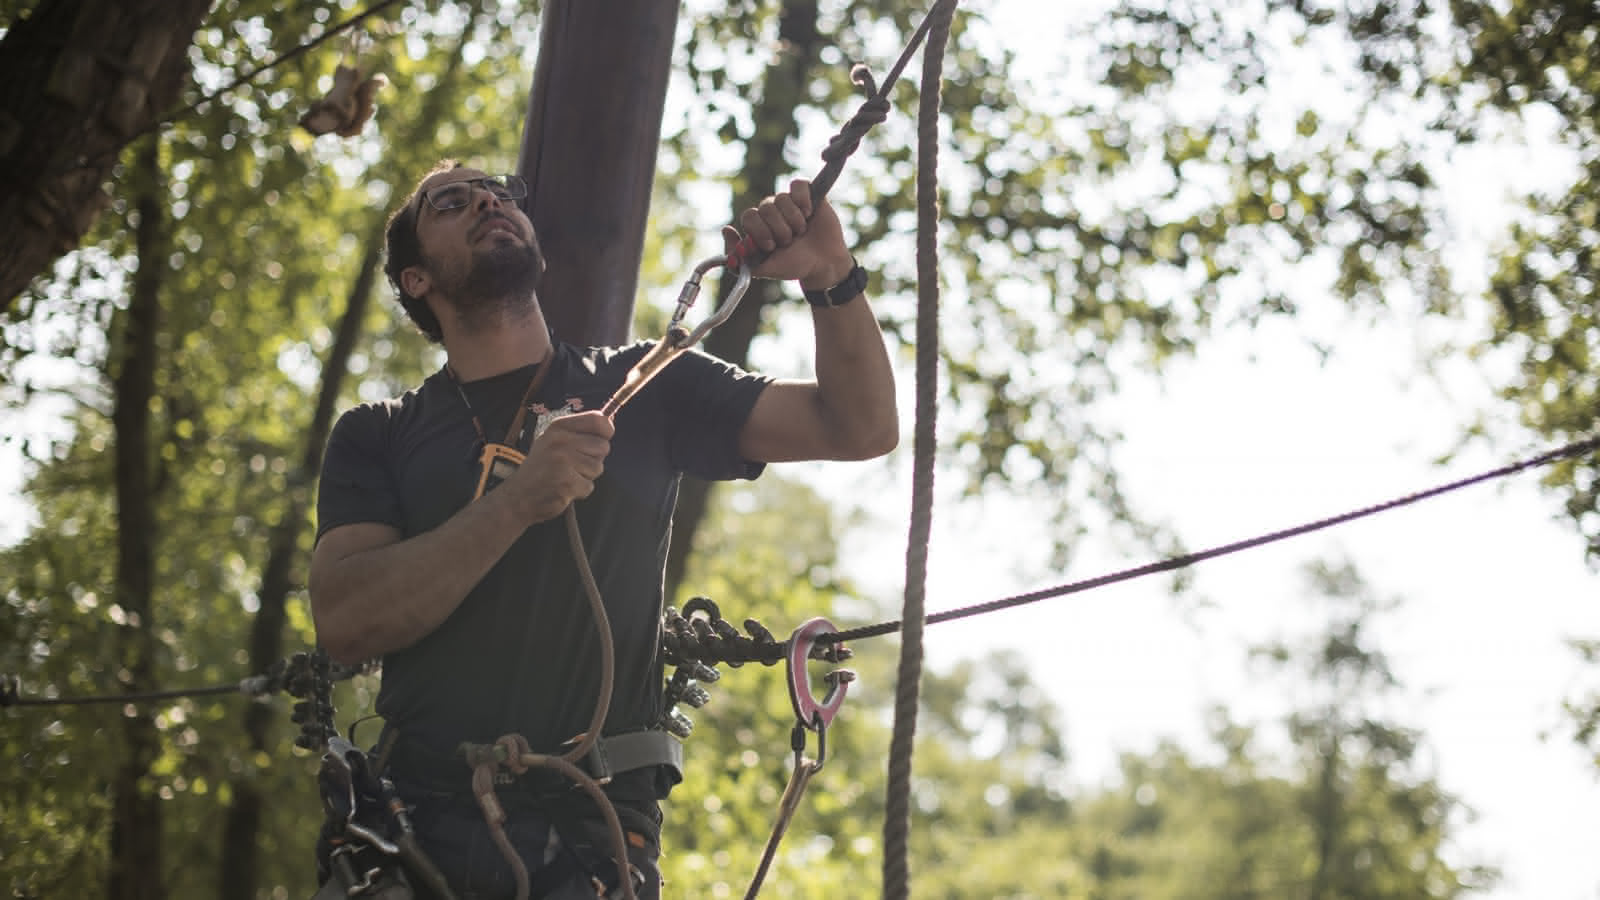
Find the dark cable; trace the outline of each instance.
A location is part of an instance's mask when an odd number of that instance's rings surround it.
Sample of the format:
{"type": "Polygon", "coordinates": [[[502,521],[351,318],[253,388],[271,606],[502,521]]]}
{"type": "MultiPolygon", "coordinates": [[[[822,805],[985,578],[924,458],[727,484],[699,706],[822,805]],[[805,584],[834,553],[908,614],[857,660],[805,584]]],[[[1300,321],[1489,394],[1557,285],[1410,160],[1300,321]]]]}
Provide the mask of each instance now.
{"type": "MultiPolygon", "coordinates": [[[[1082,592],[1180,568],[1336,526],[1562,460],[1600,451],[1600,436],[1593,436],[1505,466],[1367,507],[1247,539],[1060,586],[927,615],[926,624],[943,623],[1082,592]]],[[[111,703],[125,703],[216,695],[236,692],[257,697],[282,688],[282,674],[267,673],[234,684],[156,692],[53,698],[22,698],[16,676],[0,676],[0,708],[15,706],[66,706],[111,703]]],[[[891,634],[900,631],[902,622],[893,621],[817,636],[818,645],[829,645],[891,634]]],[[[742,661],[769,663],[781,661],[784,645],[766,634],[743,651],[742,661]]],[[[370,670],[372,666],[336,666],[332,677],[339,681],[370,670]]],[[[686,659],[721,661],[716,652],[679,648],[686,659]]]]}
{"type": "MultiPolygon", "coordinates": [[[[934,624],[979,615],[1081,592],[1154,574],[1187,567],[1200,562],[1321,530],[1415,503],[1480,483],[1600,450],[1600,437],[1592,437],[1473,476],[1371,506],[1255,537],[1056,587],[929,615],[925,623],[934,624]]],[[[817,643],[836,643],[885,635],[899,631],[902,623],[893,621],[817,637],[817,643]]]]}
{"type": "Polygon", "coordinates": [[[233,693],[249,693],[244,684],[221,685],[199,688],[120,694],[106,694],[56,698],[23,698],[14,683],[9,680],[0,690],[0,707],[57,706],[74,706],[104,704],[120,704],[179,699],[233,693]]]}

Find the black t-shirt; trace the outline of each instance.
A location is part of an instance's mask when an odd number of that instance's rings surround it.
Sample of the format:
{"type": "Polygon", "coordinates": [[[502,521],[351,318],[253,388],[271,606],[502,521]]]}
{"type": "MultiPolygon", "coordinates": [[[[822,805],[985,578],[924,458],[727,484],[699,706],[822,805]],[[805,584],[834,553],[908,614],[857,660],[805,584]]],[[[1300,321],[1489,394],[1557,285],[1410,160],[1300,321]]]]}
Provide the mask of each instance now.
{"type": "MultiPolygon", "coordinates": [[[[414,645],[386,655],[377,711],[409,740],[446,752],[462,741],[487,742],[512,731],[526,735],[536,751],[551,752],[587,728],[597,700],[600,656],[596,626],[572,556],[563,516],[530,527],[444,622],[414,645]]],[[[693,350],[672,362],[617,413],[610,454],[592,495],[576,504],[579,525],[616,642],[615,686],[605,732],[611,735],[653,726],[661,714],[662,667],[659,630],[664,568],[680,474],[710,479],[756,478],[763,466],[741,459],[736,440],[758,395],[770,381],[693,350]]],[[[531,366],[459,386],[442,370],[402,397],[349,409],[334,426],[325,457],[318,502],[319,534],[341,525],[373,521],[394,526],[408,538],[434,529],[471,501],[479,473],[474,411],[490,440],[503,439],[536,366],[531,366]]],[[[566,406],[578,411],[601,408],[650,345],[642,343],[623,348],[581,348],[559,343],[529,415],[566,406]]]]}

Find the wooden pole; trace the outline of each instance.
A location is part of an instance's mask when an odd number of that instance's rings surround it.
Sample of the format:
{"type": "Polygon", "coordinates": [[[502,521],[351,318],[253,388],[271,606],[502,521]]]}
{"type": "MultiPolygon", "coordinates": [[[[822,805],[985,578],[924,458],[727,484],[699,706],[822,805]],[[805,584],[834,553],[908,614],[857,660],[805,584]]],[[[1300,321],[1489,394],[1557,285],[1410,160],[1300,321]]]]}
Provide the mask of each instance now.
{"type": "Polygon", "coordinates": [[[559,338],[580,344],[615,344],[628,340],[678,15],[678,0],[545,0],[539,48],[518,165],[531,190],[526,203],[549,265],[539,291],[545,315],[559,338]]]}

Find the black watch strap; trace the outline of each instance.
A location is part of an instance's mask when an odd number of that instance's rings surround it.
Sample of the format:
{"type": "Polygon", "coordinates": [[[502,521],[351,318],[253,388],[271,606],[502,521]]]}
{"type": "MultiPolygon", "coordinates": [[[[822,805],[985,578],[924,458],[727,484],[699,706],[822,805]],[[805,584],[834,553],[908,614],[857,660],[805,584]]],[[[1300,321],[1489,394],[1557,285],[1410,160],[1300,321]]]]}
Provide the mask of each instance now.
{"type": "Polygon", "coordinates": [[[813,306],[829,308],[844,305],[865,291],[868,280],[868,273],[858,262],[839,283],[826,290],[815,291],[811,290],[802,291],[806,301],[813,306]]]}

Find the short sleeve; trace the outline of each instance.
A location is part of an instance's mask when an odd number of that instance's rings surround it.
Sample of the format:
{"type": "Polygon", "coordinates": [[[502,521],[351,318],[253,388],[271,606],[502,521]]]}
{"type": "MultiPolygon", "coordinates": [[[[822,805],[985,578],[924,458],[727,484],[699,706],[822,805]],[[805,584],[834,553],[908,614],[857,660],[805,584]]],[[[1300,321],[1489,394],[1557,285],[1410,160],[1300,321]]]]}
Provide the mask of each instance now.
{"type": "Polygon", "coordinates": [[[378,405],[364,405],[348,410],[335,424],[325,451],[317,499],[317,538],[337,526],[367,522],[388,524],[398,528],[404,528],[403,510],[388,450],[386,409],[378,405]]]}
{"type": "Polygon", "coordinates": [[[753,479],[763,471],[765,465],[744,459],[739,450],[739,437],[760,394],[773,381],[770,377],[750,372],[705,353],[692,350],[666,369],[680,381],[672,386],[674,428],[670,444],[672,464],[681,471],[708,480],[753,479]]]}

